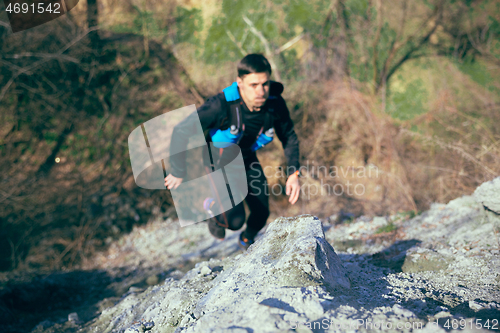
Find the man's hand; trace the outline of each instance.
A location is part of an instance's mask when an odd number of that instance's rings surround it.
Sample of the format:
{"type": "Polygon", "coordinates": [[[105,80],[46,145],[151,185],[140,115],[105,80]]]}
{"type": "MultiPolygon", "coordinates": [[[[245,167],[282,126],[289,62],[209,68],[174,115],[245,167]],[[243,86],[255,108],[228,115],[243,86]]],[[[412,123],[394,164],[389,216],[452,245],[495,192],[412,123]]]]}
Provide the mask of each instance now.
{"type": "Polygon", "coordinates": [[[172,189],[176,189],[182,182],[183,178],[178,178],[174,176],[171,174],[169,174],[165,179],[165,185],[169,190],[172,189]]]}
{"type": "Polygon", "coordinates": [[[300,186],[299,182],[298,175],[294,173],[294,174],[290,175],[286,183],[286,194],[289,195],[289,201],[292,205],[295,204],[298,199],[300,192],[300,186]]]}

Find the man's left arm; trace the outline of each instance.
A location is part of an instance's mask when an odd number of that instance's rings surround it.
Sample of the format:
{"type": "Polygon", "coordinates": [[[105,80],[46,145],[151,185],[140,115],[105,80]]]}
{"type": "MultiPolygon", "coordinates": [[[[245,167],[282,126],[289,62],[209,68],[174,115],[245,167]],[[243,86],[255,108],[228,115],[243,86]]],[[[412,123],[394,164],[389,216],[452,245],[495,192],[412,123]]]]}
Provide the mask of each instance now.
{"type": "Polygon", "coordinates": [[[279,106],[275,112],[277,112],[277,116],[274,123],[274,127],[277,135],[283,146],[284,152],[287,162],[287,171],[286,194],[289,195],[289,202],[293,205],[297,201],[300,193],[300,186],[298,178],[298,173],[300,169],[299,154],[299,141],[294,129],[294,124],[290,117],[290,114],[285,102],[282,97],[278,97],[279,106]]]}

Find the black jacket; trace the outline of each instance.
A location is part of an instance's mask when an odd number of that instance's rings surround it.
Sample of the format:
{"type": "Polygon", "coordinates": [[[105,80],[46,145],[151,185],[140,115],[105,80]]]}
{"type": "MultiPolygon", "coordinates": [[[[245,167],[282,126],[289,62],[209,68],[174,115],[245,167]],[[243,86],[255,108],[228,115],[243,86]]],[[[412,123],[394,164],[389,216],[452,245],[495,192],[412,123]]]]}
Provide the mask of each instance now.
{"type": "MultiPolygon", "coordinates": [[[[272,102],[274,111],[274,117],[273,125],[276,134],[282,143],[287,161],[288,166],[287,170],[290,174],[300,169],[299,158],[299,142],[296,134],[294,130],[294,125],[290,117],[289,111],[284,100],[280,95],[283,90],[283,86],[279,83],[272,81],[270,89],[270,96],[276,97],[271,100],[266,101],[264,108],[268,107],[272,102]]],[[[226,129],[230,126],[229,119],[230,112],[229,105],[226,101],[224,94],[221,92],[207,100],[202,106],[197,109],[197,113],[203,130],[206,134],[209,129],[226,129]]],[[[182,147],[187,147],[189,138],[196,132],[192,114],[175,126],[172,133],[171,146],[182,147]]],[[[173,176],[180,178],[184,178],[186,174],[186,164],[182,154],[177,154],[174,158],[170,157],[171,172],[173,176]]],[[[248,150],[249,147],[241,147],[244,159],[255,153],[248,150]]],[[[260,112],[265,111],[263,108],[260,112]]]]}

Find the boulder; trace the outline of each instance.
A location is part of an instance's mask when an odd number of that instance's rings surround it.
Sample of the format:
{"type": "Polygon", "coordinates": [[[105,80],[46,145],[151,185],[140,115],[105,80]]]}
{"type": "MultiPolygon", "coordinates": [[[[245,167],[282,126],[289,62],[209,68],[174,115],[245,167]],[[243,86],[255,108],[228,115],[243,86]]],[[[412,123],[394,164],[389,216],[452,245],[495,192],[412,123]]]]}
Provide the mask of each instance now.
{"type": "Polygon", "coordinates": [[[484,183],[478,187],[475,191],[473,195],[476,200],[489,210],[497,214],[500,214],[500,176],[490,181],[484,183]]]}
{"type": "Polygon", "coordinates": [[[349,292],[350,281],[342,264],[331,245],[325,240],[321,222],[315,216],[303,215],[292,218],[281,217],[270,223],[265,234],[244,253],[232,258],[201,263],[178,281],[168,279],[162,286],[150,287],[144,293],[129,295],[113,308],[106,309],[94,323],[86,328],[88,332],[99,331],[106,332],[126,330],[144,322],[154,322],[154,328],[162,332],[170,332],[182,330],[187,332],[224,331],[239,329],[243,331],[270,332],[289,328],[298,321],[312,321],[321,318],[325,312],[323,305],[328,304],[333,298],[332,294],[344,294],[349,292]]]}
{"type": "Polygon", "coordinates": [[[448,257],[434,250],[417,247],[413,247],[407,251],[401,270],[406,273],[414,273],[426,271],[435,271],[446,270],[451,262],[453,261],[453,257],[448,257]]]}

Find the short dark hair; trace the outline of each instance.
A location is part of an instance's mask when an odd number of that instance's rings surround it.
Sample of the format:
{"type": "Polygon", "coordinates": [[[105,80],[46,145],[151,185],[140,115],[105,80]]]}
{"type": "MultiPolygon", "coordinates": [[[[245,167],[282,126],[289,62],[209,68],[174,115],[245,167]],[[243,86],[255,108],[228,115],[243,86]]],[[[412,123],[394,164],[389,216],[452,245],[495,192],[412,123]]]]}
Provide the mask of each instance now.
{"type": "Polygon", "coordinates": [[[238,77],[242,78],[246,75],[252,73],[261,73],[268,72],[270,76],[272,72],[271,67],[267,59],[261,54],[248,54],[239,62],[237,67],[238,73],[238,77]]]}

